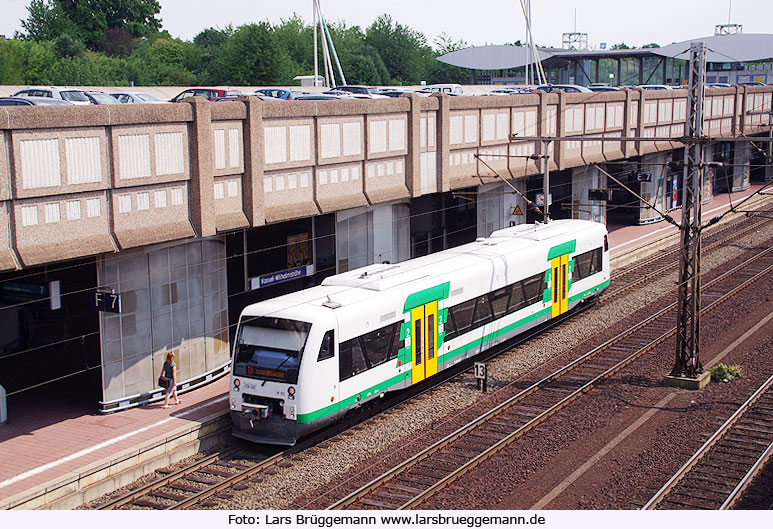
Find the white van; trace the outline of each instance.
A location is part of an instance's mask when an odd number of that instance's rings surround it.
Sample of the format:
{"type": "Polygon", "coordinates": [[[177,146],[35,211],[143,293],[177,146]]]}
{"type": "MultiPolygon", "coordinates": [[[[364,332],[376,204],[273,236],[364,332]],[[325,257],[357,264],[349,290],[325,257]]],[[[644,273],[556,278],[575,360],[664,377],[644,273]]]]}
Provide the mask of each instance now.
{"type": "Polygon", "coordinates": [[[428,85],[422,88],[419,92],[440,92],[447,93],[455,95],[463,95],[463,90],[461,85],[457,84],[434,84],[432,85],[428,85]]]}

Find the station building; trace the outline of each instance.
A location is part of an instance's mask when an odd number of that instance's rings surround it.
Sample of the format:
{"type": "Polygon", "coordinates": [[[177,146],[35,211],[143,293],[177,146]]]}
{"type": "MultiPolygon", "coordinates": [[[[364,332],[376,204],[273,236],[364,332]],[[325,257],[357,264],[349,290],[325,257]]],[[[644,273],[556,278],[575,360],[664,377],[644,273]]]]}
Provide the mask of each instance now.
{"type": "MultiPolygon", "coordinates": [[[[650,92],[639,89],[600,94],[537,93],[496,97],[406,96],[387,100],[264,102],[248,96],[232,102],[211,103],[198,97],[182,104],[60,108],[7,108],[0,117],[0,383],[20,399],[31,388],[55,388],[56,398],[85,398],[102,412],[116,411],[163,398],[155,383],[167,352],[176,352],[181,390],[197,387],[227,374],[238,315],[247,304],[317,284],[326,276],[376,262],[397,262],[462,244],[506,226],[540,220],[542,214],[511,189],[516,188],[533,203],[542,200],[543,155],[549,155],[551,217],[590,219],[610,224],[655,223],[660,217],[607,176],[627,182],[650,204],[665,212],[681,205],[681,170],[669,163],[683,159],[682,143],[670,140],[684,134],[686,90],[650,92]],[[619,141],[513,141],[510,136],[639,138],[619,141]],[[612,190],[610,201],[594,199],[591,190],[612,190]]],[[[706,99],[706,129],[715,141],[705,146],[707,159],[729,160],[722,175],[706,172],[704,200],[709,202],[715,192],[748,188],[755,151],[733,138],[769,134],[773,86],[709,89],[706,99]]],[[[772,176],[762,163],[762,177],[772,176]]]]}
{"type": "MultiPolygon", "coordinates": [[[[548,82],[554,84],[574,84],[585,86],[595,83],[604,83],[613,86],[633,86],[648,84],[681,86],[687,83],[689,51],[691,42],[705,42],[709,49],[707,57],[707,84],[724,83],[734,84],[750,82],[773,83],[773,34],[745,34],[741,32],[720,35],[719,27],[716,35],[670,44],[662,47],[615,50],[586,50],[551,48],[541,48],[537,50],[548,82]]],[[[511,45],[492,45],[466,48],[446,54],[438,58],[441,62],[471,70],[472,84],[511,85],[526,84],[526,66],[530,60],[527,48],[511,45]]]]}

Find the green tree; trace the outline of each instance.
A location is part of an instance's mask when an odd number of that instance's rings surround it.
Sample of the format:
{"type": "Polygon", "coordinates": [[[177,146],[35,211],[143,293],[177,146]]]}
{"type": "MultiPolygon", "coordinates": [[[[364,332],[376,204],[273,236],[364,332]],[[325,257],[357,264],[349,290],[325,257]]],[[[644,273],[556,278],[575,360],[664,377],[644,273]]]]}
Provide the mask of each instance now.
{"type": "Polygon", "coordinates": [[[616,44],[614,44],[611,48],[611,50],[624,50],[631,49],[630,47],[623,42],[622,43],[616,44]]]}
{"type": "Polygon", "coordinates": [[[162,21],[157,17],[161,8],[158,0],[33,0],[28,8],[29,18],[21,23],[26,32],[26,38],[39,41],[52,39],[65,32],[82,41],[91,49],[97,49],[103,36],[108,29],[123,28],[136,38],[148,37],[160,30],[162,21]]]}
{"type": "Polygon", "coordinates": [[[400,84],[417,84],[426,77],[427,57],[432,55],[430,50],[426,43],[426,37],[422,34],[398,23],[394,22],[387,13],[378,17],[366,30],[365,42],[376,50],[384,62],[392,78],[400,84]]]}
{"type": "Polygon", "coordinates": [[[43,41],[54,40],[59,36],[65,34],[78,38],[81,33],[79,29],[65,13],[59,4],[54,0],[32,0],[27,8],[29,15],[27,19],[20,21],[24,32],[17,35],[19,37],[26,40],[43,41]]]}
{"type": "Polygon", "coordinates": [[[450,65],[437,60],[437,57],[469,47],[468,43],[461,40],[457,41],[453,41],[451,37],[443,32],[435,39],[434,46],[434,50],[435,56],[428,67],[430,84],[443,83],[453,83],[464,84],[470,82],[471,74],[470,70],[450,65]]]}
{"type": "Polygon", "coordinates": [[[213,82],[219,84],[242,86],[265,85],[280,84],[287,74],[281,70],[282,56],[277,36],[267,22],[240,26],[235,32],[222,46],[219,54],[212,62],[210,66],[210,77],[213,82]]]}
{"type": "Polygon", "coordinates": [[[643,45],[642,48],[660,48],[660,45],[656,43],[650,43],[643,45]]]}
{"type": "Polygon", "coordinates": [[[69,57],[77,57],[82,56],[85,50],[85,45],[80,40],[74,39],[67,33],[65,33],[56,38],[54,42],[57,55],[62,58],[69,57]]]}

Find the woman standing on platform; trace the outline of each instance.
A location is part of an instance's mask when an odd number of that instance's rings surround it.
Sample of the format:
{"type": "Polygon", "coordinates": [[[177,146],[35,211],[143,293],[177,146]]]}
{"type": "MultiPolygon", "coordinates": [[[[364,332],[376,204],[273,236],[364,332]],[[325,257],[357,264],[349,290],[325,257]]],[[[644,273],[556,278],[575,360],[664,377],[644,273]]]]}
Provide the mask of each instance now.
{"type": "Polygon", "coordinates": [[[175,404],[179,404],[182,402],[178,397],[176,387],[176,364],[174,361],[175,357],[174,352],[169,352],[163,365],[162,376],[168,380],[166,387],[165,398],[163,408],[169,408],[168,400],[169,400],[170,393],[173,393],[175,404]]]}

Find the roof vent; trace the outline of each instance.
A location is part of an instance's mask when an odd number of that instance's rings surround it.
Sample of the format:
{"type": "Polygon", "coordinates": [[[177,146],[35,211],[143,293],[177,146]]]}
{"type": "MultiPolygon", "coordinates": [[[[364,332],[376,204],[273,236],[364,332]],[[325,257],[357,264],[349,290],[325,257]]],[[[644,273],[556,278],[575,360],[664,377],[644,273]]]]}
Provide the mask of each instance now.
{"type": "Polygon", "coordinates": [[[342,306],[341,303],[335,301],[331,299],[330,295],[328,295],[326,300],[322,305],[329,308],[334,309],[340,308],[342,306]]]}

